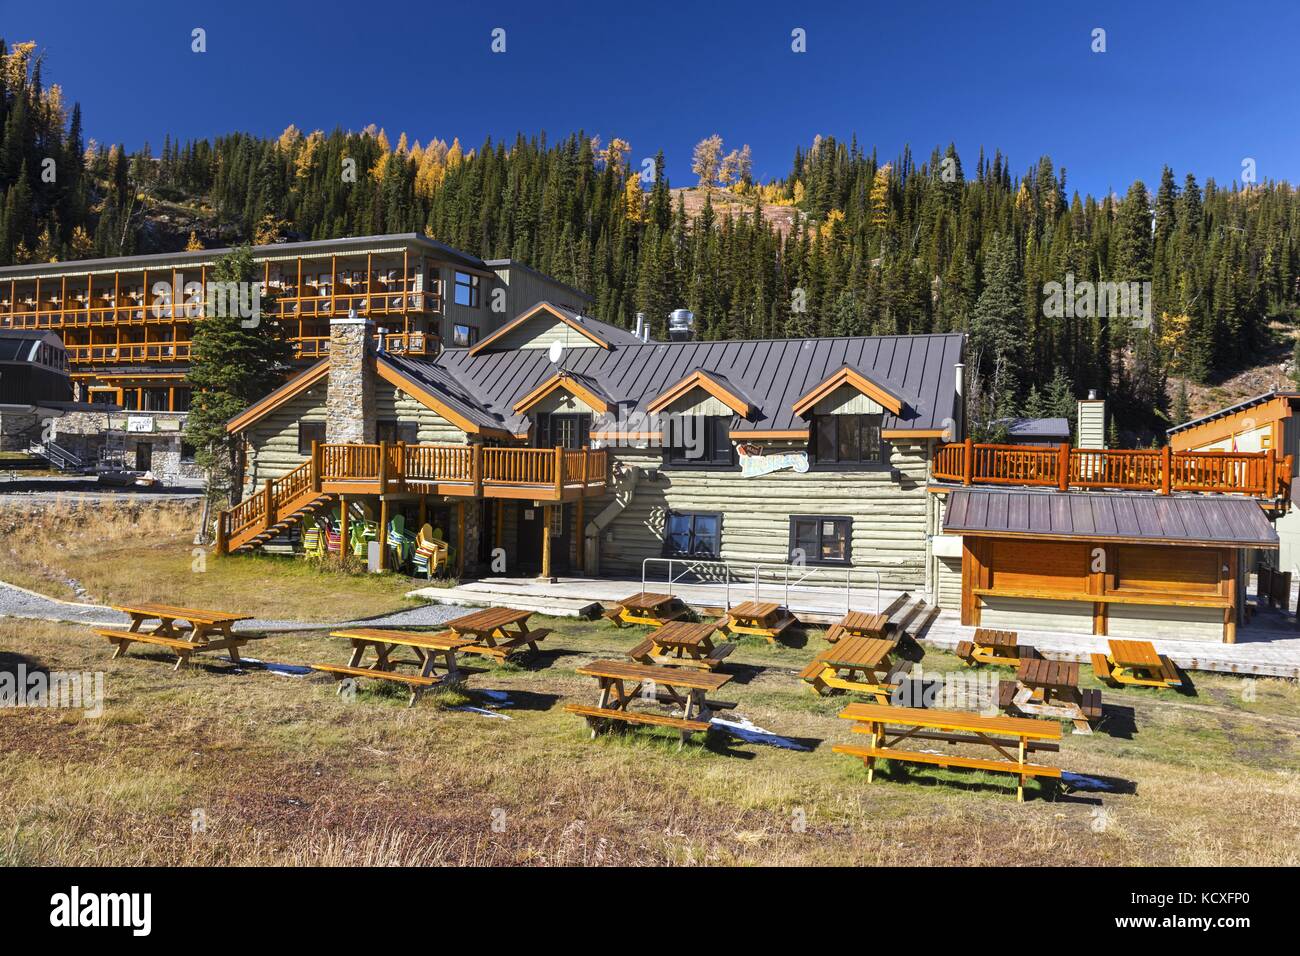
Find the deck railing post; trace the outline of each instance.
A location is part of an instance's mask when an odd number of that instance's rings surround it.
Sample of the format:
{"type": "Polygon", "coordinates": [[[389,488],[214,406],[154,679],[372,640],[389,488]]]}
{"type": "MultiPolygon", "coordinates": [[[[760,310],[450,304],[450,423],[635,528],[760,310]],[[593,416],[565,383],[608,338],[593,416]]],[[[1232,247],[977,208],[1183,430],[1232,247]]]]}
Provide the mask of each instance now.
{"type": "Polygon", "coordinates": [[[1270,450],[1266,452],[1267,457],[1266,462],[1266,497],[1272,499],[1277,497],[1277,490],[1276,451],[1270,450]]]}
{"type": "Polygon", "coordinates": [[[406,479],[405,452],[405,441],[399,440],[396,445],[397,452],[395,460],[396,466],[396,476],[399,490],[405,491],[406,479]]]}
{"type": "Polygon", "coordinates": [[[266,480],[263,491],[264,497],[264,529],[269,529],[274,522],[274,505],[273,486],[271,478],[266,480]]]}
{"type": "Polygon", "coordinates": [[[380,441],[379,446],[378,477],[377,478],[380,495],[387,493],[388,473],[388,443],[385,441],[380,441]]]}
{"type": "Polygon", "coordinates": [[[482,493],[483,467],[483,445],[480,443],[473,446],[471,462],[471,473],[474,497],[481,497],[482,493]]]}
{"type": "Polygon", "coordinates": [[[1161,448],[1160,480],[1161,484],[1160,491],[1161,495],[1170,495],[1172,488],[1172,451],[1170,446],[1167,444],[1161,448]]]}
{"type": "Polygon", "coordinates": [[[973,443],[971,438],[967,437],[963,443],[963,484],[968,486],[972,484],[973,476],[973,443]]]}
{"type": "Polygon", "coordinates": [[[1059,444],[1058,459],[1058,490],[1064,492],[1068,490],[1070,479],[1070,446],[1068,442],[1063,442],[1059,444]]]}
{"type": "Polygon", "coordinates": [[[564,449],[557,445],[554,449],[555,463],[554,462],[555,473],[555,491],[557,500],[562,498],[564,481],[564,449]]]}
{"type": "Polygon", "coordinates": [[[320,463],[320,458],[321,450],[319,441],[313,439],[311,443],[310,475],[311,483],[311,487],[314,492],[319,494],[322,489],[322,481],[320,463]]]}

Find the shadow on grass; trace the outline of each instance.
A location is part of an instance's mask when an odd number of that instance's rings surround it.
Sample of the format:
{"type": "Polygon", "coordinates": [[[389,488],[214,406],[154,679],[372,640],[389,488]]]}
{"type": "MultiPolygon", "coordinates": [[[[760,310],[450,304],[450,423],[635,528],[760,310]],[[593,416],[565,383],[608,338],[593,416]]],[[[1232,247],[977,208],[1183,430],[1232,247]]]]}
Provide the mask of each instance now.
{"type": "MultiPolygon", "coordinates": [[[[926,787],[949,787],[971,792],[988,792],[1015,795],[1016,779],[1014,774],[993,774],[980,770],[966,770],[959,768],[931,768],[911,765],[905,762],[881,759],[875,765],[875,780],[926,787]]],[[[1060,799],[1060,791],[1055,785],[1037,777],[1026,781],[1025,792],[1026,802],[1035,799],[1060,799]]],[[[860,770],[860,776],[865,780],[866,773],[865,768],[860,770]]]]}
{"type": "Polygon", "coordinates": [[[1133,740],[1137,733],[1136,714],[1133,707],[1108,704],[1103,705],[1102,717],[1094,728],[1094,732],[1118,739],[1133,740]]]}
{"type": "Polygon", "coordinates": [[[22,654],[6,651],[0,651],[0,673],[8,673],[13,675],[16,681],[19,675],[20,666],[28,677],[36,673],[48,675],[48,667],[40,661],[22,654]]]}

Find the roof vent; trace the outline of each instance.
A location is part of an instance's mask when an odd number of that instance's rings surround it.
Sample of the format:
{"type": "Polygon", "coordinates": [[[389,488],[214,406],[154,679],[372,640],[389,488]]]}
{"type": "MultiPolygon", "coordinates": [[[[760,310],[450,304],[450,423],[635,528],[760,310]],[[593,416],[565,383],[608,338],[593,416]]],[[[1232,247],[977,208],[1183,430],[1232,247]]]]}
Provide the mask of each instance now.
{"type": "Polygon", "coordinates": [[[641,339],[643,335],[643,331],[646,325],[646,318],[644,312],[636,312],[636,319],[635,334],[636,338],[641,339]]]}
{"type": "Polygon", "coordinates": [[[668,322],[669,341],[689,341],[694,338],[695,326],[695,318],[692,312],[686,309],[676,309],[670,314],[668,322]]]}

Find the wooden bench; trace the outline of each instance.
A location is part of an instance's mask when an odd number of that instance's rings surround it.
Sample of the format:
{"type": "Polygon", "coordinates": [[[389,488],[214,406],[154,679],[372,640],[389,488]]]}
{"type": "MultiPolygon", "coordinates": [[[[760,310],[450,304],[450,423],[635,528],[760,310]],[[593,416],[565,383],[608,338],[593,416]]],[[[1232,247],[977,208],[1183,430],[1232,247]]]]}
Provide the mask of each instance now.
{"type": "Polygon", "coordinates": [[[312,664],[311,669],[332,675],[339,680],[349,677],[382,679],[414,686],[429,687],[441,682],[441,678],[381,670],[371,668],[342,665],[312,664]]]}
{"type": "MultiPolygon", "coordinates": [[[[177,654],[176,670],[188,662],[191,655],[208,649],[209,645],[205,640],[194,641],[145,632],[123,630],[111,628],[95,627],[93,632],[107,639],[116,646],[112,659],[117,659],[125,654],[130,644],[135,643],[151,644],[169,649],[177,654]]],[[[254,639],[255,635],[242,636],[238,638],[223,639],[221,647],[233,650],[254,639]]],[[[238,663],[237,653],[232,655],[232,659],[238,663]]]]}
{"type": "Polygon", "coordinates": [[[1116,684],[1112,679],[1110,662],[1106,655],[1098,653],[1090,654],[1092,667],[1095,675],[1097,679],[1116,687],[1116,684]]]}
{"type": "Polygon", "coordinates": [[[690,720],[668,716],[641,712],[618,710],[578,704],[565,704],[564,709],[569,712],[583,716],[591,720],[605,720],[646,725],[663,726],[689,733],[710,731],[711,726],[710,722],[690,720]]]}
{"type": "MultiPolygon", "coordinates": [[[[468,644],[460,649],[461,653],[475,654],[488,657],[500,662],[504,661],[512,654],[526,646],[535,653],[538,649],[535,644],[545,639],[552,631],[548,628],[539,628],[529,631],[525,639],[513,638],[509,642],[493,646],[488,646],[481,644],[468,644]]],[[[439,632],[448,635],[453,632],[439,632]]]]}
{"type": "Polygon", "coordinates": [[[973,654],[974,648],[974,644],[970,641],[959,641],[954,652],[958,658],[969,664],[974,662],[973,654]]]}
{"type": "Polygon", "coordinates": [[[650,638],[646,638],[631,648],[626,652],[629,659],[645,663],[650,663],[650,655],[655,643],[650,638]]]}
{"type": "Polygon", "coordinates": [[[830,643],[835,643],[841,638],[845,636],[848,632],[841,623],[836,623],[831,625],[829,629],[825,632],[825,639],[830,643]]]}
{"type": "Polygon", "coordinates": [[[1026,777],[1061,777],[1060,768],[1029,763],[1025,758],[1040,742],[1059,742],[1062,732],[1058,723],[1006,716],[986,717],[965,712],[856,703],[848,706],[839,716],[857,722],[853,732],[872,735],[871,746],[834,745],[832,751],[861,758],[867,769],[868,782],[873,781],[875,760],[880,759],[1007,773],[1018,776],[1017,799],[1023,802],[1026,777]],[[935,735],[949,743],[987,746],[995,749],[1002,759],[899,749],[896,744],[915,737],[920,733],[935,735]]]}
{"type": "Polygon", "coordinates": [[[1103,714],[1103,709],[1100,690],[1094,689],[1082,689],[1081,694],[1082,699],[1080,706],[1082,711],[1090,721],[1100,719],[1103,714]]]}

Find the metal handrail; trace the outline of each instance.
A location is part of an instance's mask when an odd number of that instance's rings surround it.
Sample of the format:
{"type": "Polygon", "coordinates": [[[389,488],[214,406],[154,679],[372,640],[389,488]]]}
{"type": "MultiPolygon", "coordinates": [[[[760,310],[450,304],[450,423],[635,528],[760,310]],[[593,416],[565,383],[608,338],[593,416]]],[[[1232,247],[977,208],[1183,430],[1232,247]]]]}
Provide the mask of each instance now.
{"type": "Polygon", "coordinates": [[[765,568],[783,575],[782,583],[784,598],[783,606],[789,607],[790,569],[794,568],[805,572],[792,583],[797,587],[808,578],[819,573],[844,572],[846,578],[844,587],[846,613],[852,610],[853,575],[856,570],[874,574],[876,586],[876,613],[881,611],[881,577],[878,569],[849,567],[841,568],[816,567],[758,562],[732,562],[677,558],[650,557],[642,560],[642,593],[647,590],[647,570],[652,563],[662,563],[667,565],[667,578],[666,585],[669,595],[673,594],[673,586],[687,574],[698,568],[714,568],[722,570],[725,606],[729,610],[731,606],[730,592],[733,568],[753,569],[753,592],[755,601],[760,599],[762,574],[765,568]],[[682,572],[674,577],[673,570],[674,563],[683,565],[682,572]]]}

